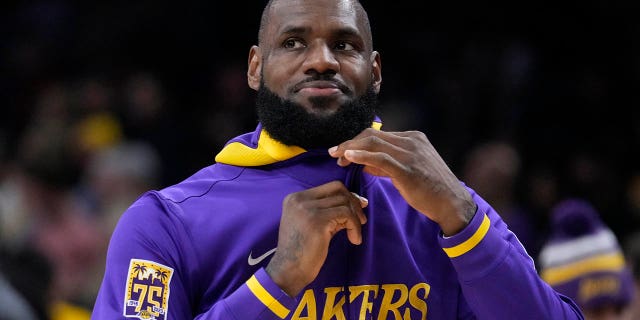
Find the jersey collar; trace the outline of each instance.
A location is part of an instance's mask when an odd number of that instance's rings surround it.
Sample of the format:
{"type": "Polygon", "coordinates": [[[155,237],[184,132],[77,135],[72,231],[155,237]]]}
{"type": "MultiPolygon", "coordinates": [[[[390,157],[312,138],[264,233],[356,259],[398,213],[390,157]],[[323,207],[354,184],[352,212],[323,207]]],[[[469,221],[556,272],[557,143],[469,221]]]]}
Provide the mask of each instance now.
{"type": "MultiPolygon", "coordinates": [[[[229,141],[219,153],[215,157],[215,162],[231,165],[252,167],[272,164],[278,162],[290,159],[308,151],[298,146],[288,146],[278,141],[271,137],[261,124],[259,124],[253,133],[248,133],[235,138],[229,141]]],[[[372,124],[372,128],[380,130],[382,123],[377,116],[372,124]]]]}

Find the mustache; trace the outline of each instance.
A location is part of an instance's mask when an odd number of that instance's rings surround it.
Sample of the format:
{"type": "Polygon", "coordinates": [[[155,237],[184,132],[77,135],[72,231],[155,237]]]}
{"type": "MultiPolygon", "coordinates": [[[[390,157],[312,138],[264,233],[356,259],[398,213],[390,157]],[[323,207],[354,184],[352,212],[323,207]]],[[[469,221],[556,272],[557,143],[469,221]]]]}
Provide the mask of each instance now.
{"type": "Polygon", "coordinates": [[[292,87],[291,91],[294,92],[298,91],[307,83],[317,81],[321,81],[330,82],[336,85],[336,87],[346,94],[352,94],[351,90],[341,81],[337,79],[331,74],[316,74],[309,77],[299,82],[292,87]]]}

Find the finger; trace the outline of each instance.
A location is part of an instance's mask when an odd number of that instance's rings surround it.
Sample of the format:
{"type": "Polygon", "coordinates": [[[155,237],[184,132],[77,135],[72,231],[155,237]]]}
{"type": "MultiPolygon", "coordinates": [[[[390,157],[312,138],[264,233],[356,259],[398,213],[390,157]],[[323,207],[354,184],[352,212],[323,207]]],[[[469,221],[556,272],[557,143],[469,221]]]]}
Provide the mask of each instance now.
{"type": "Polygon", "coordinates": [[[329,186],[325,185],[321,188],[315,187],[305,191],[314,194],[305,200],[310,203],[309,207],[326,208],[347,204],[352,201],[355,201],[356,205],[360,207],[364,207],[362,202],[368,202],[368,200],[352,192],[349,192],[342,182],[337,181],[335,182],[331,182],[329,186]]]}
{"type": "Polygon", "coordinates": [[[351,214],[355,214],[361,224],[365,224],[368,221],[362,209],[368,205],[368,200],[352,192],[346,192],[344,193],[336,194],[332,196],[312,201],[308,203],[308,207],[315,208],[319,211],[333,208],[344,207],[350,208],[351,214]]]}
{"type": "Polygon", "coordinates": [[[403,171],[407,171],[404,165],[399,162],[388,154],[381,152],[371,152],[363,150],[346,150],[344,156],[348,161],[364,165],[367,172],[377,176],[398,177],[403,171]]]}
{"type": "Polygon", "coordinates": [[[345,144],[347,144],[354,140],[357,140],[365,138],[371,136],[376,135],[378,130],[374,130],[369,128],[362,131],[352,139],[345,141],[338,145],[332,147],[328,149],[328,151],[329,155],[335,158],[339,158],[343,156],[342,155],[345,149],[345,144]]]}
{"type": "MultiPolygon", "coordinates": [[[[352,244],[358,245],[362,243],[362,237],[361,228],[362,224],[352,215],[348,216],[350,217],[345,217],[336,219],[332,219],[329,228],[329,232],[332,236],[344,229],[347,233],[347,237],[352,244]]],[[[332,210],[337,210],[342,211],[346,210],[346,206],[342,208],[332,208],[332,210]]]]}
{"type": "Polygon", "coordinates": [[[411,154],[422,145],[426,145],[430,144],[425,134],[419,131],[391,132],[386,132],[370,129],[366,129],[354,138],[329,149],[329,152],[332,157],[338,158],[337,164],[341,166],[346,166],[352,163],[344,155],[345,150],[364,150],[374,152],[382,152],[390,154],[393,158],[402,159],[411,154]]]}
{"type": "Polygon", "coordinates": [[[372,129],[364,130],[353,138],[342,143],[334,147],[329,149],[329,153],[333,156],[341,156],[335,152],[343,151],[349,149],[362,149],[361,143],[368,141],[368,139],[376,138],[387,142],[394,145],[403,146],[403,147],[409,145],[413,136],[424,135],[420,132],[415,131],[401,132],[389,132],[372,129]]]}
{"type": "Polygon", "coordinates": [[[361,231],[361,224],[359,217],[362,212],[358,207],[355,212],[353,206],[349,205],[342,206],[325,209],[320,212],[320,216],[326,219],[327,223],[327,232],[332,236],[341,230],[346,229],[347,235],[350,241],[354,244],[360,244],[362,240],[361,231]],[[361,211],[359,215],[357,211],[361,211]]]}
{"type": "Polygon", "coordinates": [[[386,136],[370,135],[357,139],[353,139],[340,144],[333,152],[332,156],[338,158],[337,164],[344,167],[352,162],[343,155],[348,150],[364,150],[372,152],[383,152],[392,155],[397,155],[401,153],[406,153],[406,151],[410,146],[408,142],[401,140],[406,138],[397,139],[386,136]]]}
{"type": "Polygon", "coordinates": [[[359,201],[362,208],[364,208],[368,206],[368,199],[362,196],[361,196],[354,192],[351,192],[358,200],[359,201]]]}
{"type": "Polygon", "coordinates": [[[333,196],[333,195],[342,193],[344,194],[348,194],[348,190],[341,181],[336,180],[302,191],[298,192],[303,200],[309,200],[325,198],[333,196]]]}
{"type": "Polygon", "coordinates": [[[350,242],[355,245],[360,245],[362,242],[362,225],[358,223],[354,223],[350,221],[348,221],[346,227],[347,236],[350,242]]]}
{"type": "MultiPolygon", "coordinates": [[[[354,192],[351,192],[357,199],[359,203],[361,208],[363,208],[367,207],[369,202],[368,199],[359,195],[354,192]]],[[[366,224],[368,220],[366,216],[363,211],[364,210],[357,210],[358,217],[360,221],[361,224],[366,224]]]]}

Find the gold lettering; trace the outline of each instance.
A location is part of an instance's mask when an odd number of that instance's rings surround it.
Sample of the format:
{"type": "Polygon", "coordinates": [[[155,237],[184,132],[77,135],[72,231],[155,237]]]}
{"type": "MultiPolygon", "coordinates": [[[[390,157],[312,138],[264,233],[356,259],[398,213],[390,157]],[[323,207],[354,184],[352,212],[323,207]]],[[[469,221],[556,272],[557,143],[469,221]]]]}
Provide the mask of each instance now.
{"type": "Polygon", "coordinates": [[[160,298],[162,294],[162,289],[164,288],[157,286],[149,286],[149,291],[147,297],[147,302],[152,305],[155,306],[158,311],[154,311],[153,307],[151,307],[151,313],[156,317],[160,315],[159,311],[161,306],[159,301],[153,298],[160,298]]]}
{"type": "Polygon", "coordinates": [[[582,280],[579,285],[579,298],[582,302],[590,299],[596,296],[610,293],[619,291],[620,286],[620,281],[616,277],[608,276],[605,276],[597,278],[587,278],[582,280]]]}
{"type": "Polygon", "coordinates": [[[135,310],[136,312],[140,312],[145,311],[149,314],[156,317],[160,315],[161,308],[161,304],[159,300],[162,295],[162,287],[156,286],[151,286],[137,283],[133,285],[133,292],[140,292],[135,310]],[[146,310],[142,310],[144,300],[152,306],[147,306],[146,310]]]}
{"type": "Polygon", "coordinates": [[[323,290],[327,295],[326,301],[323,313],[322,320],[329,320],[334,317],[338,320],[345,320],[346,318],[344,313],[343,306],[345,303],[345,299],[344,295],[340,298],[336,305],[336,297],[338,293],[343,292],[343,287],[328,287],[323,290]]]}
{"type": "Polygon", "coordinates": [[[384,292],[378,316],[378,320],[383,320],[387,319],[387,313],[392,312],[396,320],[402,320],[402,317],[399,308],[406,303],[408,296],[408,289],[406,285],[402,284],[386,284],[381,286],[384,292]],[[394,303],[393,300],[396,291],[398,291],[399,295],[398,299],[394,303]]]}
{"type": "Polygon", "coordinates": [[[417,310],[421,312],[421,319],[424,320],[426,319],[428,307],[427,308],[426,300],[430,292],[430,285],[426,283],[419,283],[412,287],[409,293],[409,301],[411,305],[417,310]],[[417,292],[422,289],[424,291],[423,295],[419,297],[417,292]]]}
{"type": "Polygon", "coordinates": [[[317,320],[316,307],[316,300],[312,289],[307,289],[304,294],[294,313],[291,318],[293,320],[317,320]],[[301,315],[304,310],[306,310],[307,317],[301,315]]]}
{"type": "Polygon", "coordinates": [[[148,286],[137,283],[133,285],[133,291],[136,292],[140,292],[140,294],[138,298],[138,303],[135,309],[136,312],[140,312],[147,293],[148,286]]]}
{"type": "Polygon", "coordinates": [[[361,293],[362,295],[362,303],[359,314],[359,319],[365,319],[369,318],[368,314],[370,314],[372,310],[373,304],[370,300],[370,292],[373,292],[373,300],[377,297],[379,285],[362,285],[360,286],[350,286],[349,289],[351,294],[349,302],[353,302],[361,293]]]}
{"type": "MultiPolygon", "coordinates": [[[[412,311],[415,315],[420,314],[420,318],[415,319],[427,320],[428,306],[426,300],[430,293],[430,285],[426,283],[417,283],[409,289],[405,284],[361,285],[349,287],[349,304],[361,298],[362,300],[359,312],[358,319],[372,319],[374,311],[374,304],[378,297],[381,287],[382,295],[377,319],[412,320],[412,311]]],[[[346,320],[345,312],[346,296],[343,287],[326,287],[324,291],[326,298],[324,306],[318,306],[314,291],[310,288],[304,292],[296,309],[291,316],[291,320],[346,320]],[[319,319],[317,311],[318,307],[322,308],[322,315],[319,319]]]]}

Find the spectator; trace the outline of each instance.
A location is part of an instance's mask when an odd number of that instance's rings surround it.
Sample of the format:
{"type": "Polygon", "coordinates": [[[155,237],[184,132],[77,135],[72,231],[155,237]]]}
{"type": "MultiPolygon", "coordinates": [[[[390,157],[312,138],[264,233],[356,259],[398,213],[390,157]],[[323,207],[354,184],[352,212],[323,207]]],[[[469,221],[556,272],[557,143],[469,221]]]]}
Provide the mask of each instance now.
{"type": "Polygon", "coordinates": [[[10,249],[2,245],[0,249],[0,320],[51,320],[50,314],[49,295],[52,282],[52,268],[45,257],[32,247],[28,246],[10,249]]]}
{"type": "Polygon", "coordinates": [[[629,305],[633,298],[634,292],[632,277],[622,251],[615,235],[602,221],[597,211],[588,201],[577,198],[571,198],[561,202],[552,208],[551,215],[552,233],[542,249],[539,258],[541,277],[559,292],[573,299],[582,309],[587,320],[620,319],[625,308],[629,305]]]}
{"type": "Polygon", "coordinates": [[[635,233],[631,234],[625,242],[624,249],[626,258],[631,268],[634,280],[634,285],[636,294],[633,300],[625,311],[623,319],[626,320],[633,320],[640,319],[640,247],[640,231],[636,231],[635,233]]]}
{"type": "Polygon", "coordinates": [[[525,206],[521,204],[517,196],[517,186],[521,170],[521,157],[517,149],[508,141],[492,140],[476,146],[467,156],[463,169],[463,180],[486,199],[499,212],[501,216],[532,256],[536,255],[538,244],[536,224],[525,206]]]}

